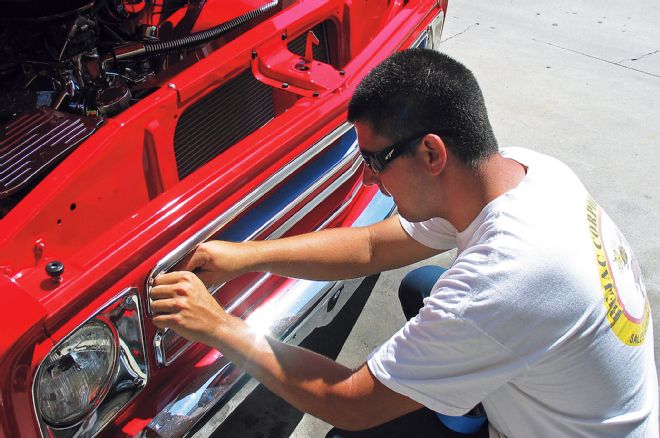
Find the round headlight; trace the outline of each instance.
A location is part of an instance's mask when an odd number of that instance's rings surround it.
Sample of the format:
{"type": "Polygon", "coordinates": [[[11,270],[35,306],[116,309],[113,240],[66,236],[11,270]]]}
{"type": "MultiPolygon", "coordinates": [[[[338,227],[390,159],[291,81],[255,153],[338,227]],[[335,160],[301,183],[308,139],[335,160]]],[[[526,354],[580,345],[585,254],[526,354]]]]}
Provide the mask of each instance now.
{"type": "Polygon", "coordinates": [[[67,426],[74,423],[98,406],[107,389],[114,371],[117,353],[117,341],[115,335],[108,325],[97,319],[93,319],[82,326],[57,346],[46,358],[40,366],[36,381],[36,404],[39,412],[48,423],[55,426],[67,426]]]}

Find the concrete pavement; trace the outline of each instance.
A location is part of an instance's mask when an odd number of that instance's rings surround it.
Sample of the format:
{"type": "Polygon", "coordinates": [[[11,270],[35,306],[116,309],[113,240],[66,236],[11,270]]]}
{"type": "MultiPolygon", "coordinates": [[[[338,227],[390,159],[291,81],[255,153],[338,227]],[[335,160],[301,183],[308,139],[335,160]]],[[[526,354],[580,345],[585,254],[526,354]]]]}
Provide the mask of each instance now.
{"type": "MultiPolygon", "coordinates": [[[[659,352],[660,288],[660,147],[660,6],[657,1],[584,0],[580,2],[561,0],[551,2],[512,0],[450,0],[441,50],[467,65],[475,74],[483,89],[493,126],[501,146],[522,146],[555,156],[571,166],[596,199],[608,212],[626,236],[640,260],[655,315],[656,351],[659,352]]],[[[396,287],[408,268],[381,274],[378,279],[371,279],[340,316],[340,320],[314,334],[305,345],[314,347],[348,366],[360,365],[371,351],[400,327],[404,321],[396,299],[396,287]]],[[[331,428],[328,424],[298,411],[260,387],[214,435],[218,437],[322,437],[331,428]]],[[[452,261],[450,253],[426,262],[447,266],[452,261]]]]}

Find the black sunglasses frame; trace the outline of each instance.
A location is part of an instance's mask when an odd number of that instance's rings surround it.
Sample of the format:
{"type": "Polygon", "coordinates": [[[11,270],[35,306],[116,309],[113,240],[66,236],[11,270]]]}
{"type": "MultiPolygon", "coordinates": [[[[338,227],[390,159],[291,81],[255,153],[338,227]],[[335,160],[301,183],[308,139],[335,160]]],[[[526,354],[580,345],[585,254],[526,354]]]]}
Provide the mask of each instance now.
{"type": "Polygon", "coordinates": [[[404,139],[376,152],[370,152],[360,149],[360,153],[366,166],[375,174],[382,172],[389,163],[398,157],[414,143],[418,143],[428,133],[424,133],[409,137],[404,139]]]}

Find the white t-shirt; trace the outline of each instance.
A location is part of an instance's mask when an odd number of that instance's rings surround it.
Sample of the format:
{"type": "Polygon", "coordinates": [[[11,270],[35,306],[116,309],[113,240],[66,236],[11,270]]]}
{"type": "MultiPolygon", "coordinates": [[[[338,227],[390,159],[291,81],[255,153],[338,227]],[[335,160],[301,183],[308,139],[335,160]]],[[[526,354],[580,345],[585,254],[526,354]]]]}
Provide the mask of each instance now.
{"type": "Polygon", "coordinates": [[[458,247],[458,258],[437,282],[419,314],[369,356],[368,366],[377,379],[392,390],[405,395],[438,412],[450,415],[463,415],[481,401],[492,426],[509,437],[553,436],[658,437],[658,387],[655,367],[650,306],[638,264],[627,242],[602,209],[595,203],[577,177],[560,161],[525,149],[507,148],[501,154],[526,166],[528,172],[518,186],[489,203],[463,232],[457,232],[447,221],[437,218],[419,224],[400,219],[405,231],[424,245],[439,249],[458,247]]]}

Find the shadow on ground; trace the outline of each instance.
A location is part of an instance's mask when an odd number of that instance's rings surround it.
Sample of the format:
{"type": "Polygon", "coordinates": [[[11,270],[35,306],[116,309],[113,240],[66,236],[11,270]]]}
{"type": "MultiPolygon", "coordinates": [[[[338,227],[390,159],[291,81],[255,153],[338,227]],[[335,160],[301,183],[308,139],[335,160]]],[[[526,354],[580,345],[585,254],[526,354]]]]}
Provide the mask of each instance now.
{"type": "MultiPolygon", "coordinates": [[[[244,438],[282,438],[290,436],[302,418],[304,414],[260,384],[246,399],[221,425],[210,437],[215,438],[239,437],[244,438]]],[[[378,279],[377,275],[365,279],[332,322],[326,326],[314,330],[300,345],[335,360],[339,354],[345,342],[362,311],[378,279]]]]}

